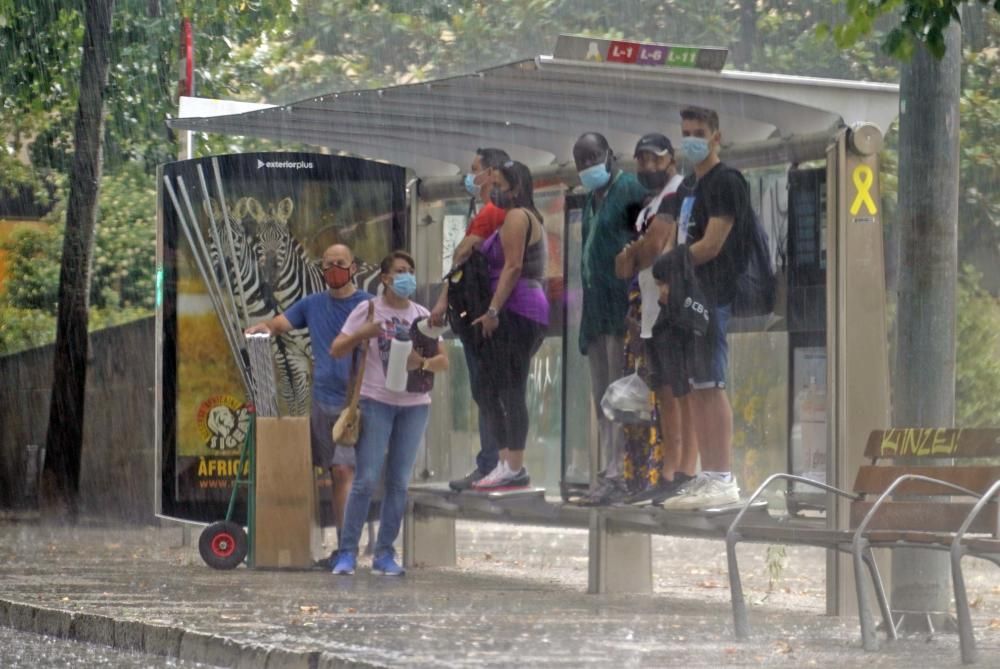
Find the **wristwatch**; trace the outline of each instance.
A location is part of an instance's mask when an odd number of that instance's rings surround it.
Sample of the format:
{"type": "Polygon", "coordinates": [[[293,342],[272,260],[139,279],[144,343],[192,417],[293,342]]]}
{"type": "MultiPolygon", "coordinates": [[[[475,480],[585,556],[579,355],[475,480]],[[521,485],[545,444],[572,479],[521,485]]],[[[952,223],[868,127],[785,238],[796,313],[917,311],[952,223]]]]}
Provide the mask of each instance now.
{"type": "Polygon", "coordinates": [[[489,307],[486,312],[491,318],[495,319],[499,319],[499,310],[495,308],[491,307],[489,307]]]}
{"type": "Polygon", "coordinates": [[[421,371],[428,371],[427,369],[427,365],[428,359],[426,358],[422,358],[421,363],[419,369],[421,371]]]}

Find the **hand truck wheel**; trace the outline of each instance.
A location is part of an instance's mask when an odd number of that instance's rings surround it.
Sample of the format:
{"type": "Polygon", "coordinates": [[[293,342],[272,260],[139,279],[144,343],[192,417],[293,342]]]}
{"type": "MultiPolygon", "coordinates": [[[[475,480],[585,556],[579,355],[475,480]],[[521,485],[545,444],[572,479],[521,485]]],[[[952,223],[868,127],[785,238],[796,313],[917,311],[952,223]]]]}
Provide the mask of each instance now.
{"type": "Polygon", "coordinates": [[[247,535],[241,525],[231,521],[219,521],[210,525],[203,530],[199,539],[199,551],[202,558],[209,566],[216,569],[225,570],[233,569],[243,562],[247,555],[248,549],[248,540],[247,535]]]}

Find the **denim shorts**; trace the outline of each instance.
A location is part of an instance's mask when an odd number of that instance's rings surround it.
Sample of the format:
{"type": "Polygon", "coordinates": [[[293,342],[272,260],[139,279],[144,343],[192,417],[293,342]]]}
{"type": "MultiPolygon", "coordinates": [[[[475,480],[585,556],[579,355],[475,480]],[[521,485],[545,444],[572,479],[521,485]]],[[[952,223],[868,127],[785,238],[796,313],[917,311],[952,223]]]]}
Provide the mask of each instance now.
{"type": "Polygon", "coordinates": [[[727,332],[731,311],[731,304],[711,308],[708,330],[704,336],[693,336],[690,340],[688,373],[692,390],[703,390],[717,388],[725,388],[728,365],[728,353],[727,332]]]}

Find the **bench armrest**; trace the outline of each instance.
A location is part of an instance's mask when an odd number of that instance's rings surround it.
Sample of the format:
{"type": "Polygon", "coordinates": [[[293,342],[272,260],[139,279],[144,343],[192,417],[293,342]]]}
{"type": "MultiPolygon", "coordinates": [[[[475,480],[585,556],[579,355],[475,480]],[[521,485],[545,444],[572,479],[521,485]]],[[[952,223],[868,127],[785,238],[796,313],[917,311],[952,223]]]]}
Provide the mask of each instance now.
{"type": "Polygon", "coordinates": [[[952,551],[957,550],[970,526],[986,505],[991,501],[993,497],[1000,495],[1000,480],[997,480],[983,495],[976,504],[965,519],[957,532],[952,544],[952,551]]]}
{"type": "Polygon", "coordinates": [[[857,546],[866,532],[868,526],[887,499],[889,499],[897,487],[906,481],[919,480],[932,483],[955,490],[956,492],[978,498],[981,496],[973,491],[946,481],[922,475],[910,474],[904,474],[897,478],[880,496],[861,522],[855,532],[852,543],[857,546]]]}
{"type": "Polygon", "coordinates": [[[727,532],[727,540],[736,533],[737,529],[745,514],[759,497],[774,481],[780,480],[797,482],[833,493],[839,496],[854,500],[858,499],[858,495],[840,489],[830,485],[800,476],[786,473],[778,473],[770,476],[760,485],[747,501],[732,522],[727,532]]]}

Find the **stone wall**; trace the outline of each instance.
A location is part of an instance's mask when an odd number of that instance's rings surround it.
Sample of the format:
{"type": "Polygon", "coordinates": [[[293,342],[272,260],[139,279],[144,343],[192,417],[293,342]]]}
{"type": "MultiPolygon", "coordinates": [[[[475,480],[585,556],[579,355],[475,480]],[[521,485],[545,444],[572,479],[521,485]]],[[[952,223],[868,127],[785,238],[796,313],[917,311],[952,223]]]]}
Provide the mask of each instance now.
{"type": "MultiPolygon", "coordinates": [[[[153,519],[154,482],[155,318],[149,318],[92,333],[87,380],[81,490],[81,507],[84,513],[136,522],[147,522],[153,519]]],[[[51,392],[53,346],[45,346],[0,358],[0,507],[13,509],[24,504],[26,489],[24,480],[26,447],[29,443],[44,446],[51,392]]]]}

